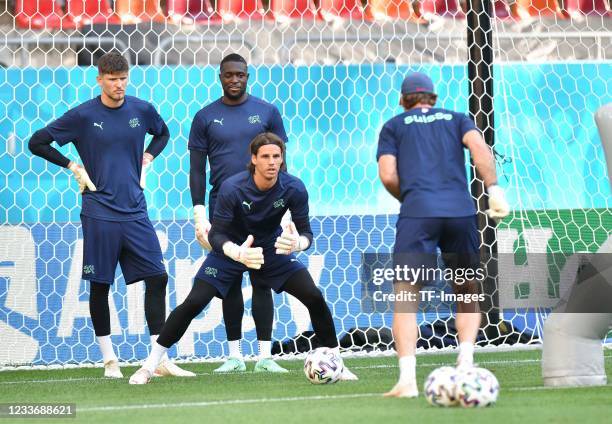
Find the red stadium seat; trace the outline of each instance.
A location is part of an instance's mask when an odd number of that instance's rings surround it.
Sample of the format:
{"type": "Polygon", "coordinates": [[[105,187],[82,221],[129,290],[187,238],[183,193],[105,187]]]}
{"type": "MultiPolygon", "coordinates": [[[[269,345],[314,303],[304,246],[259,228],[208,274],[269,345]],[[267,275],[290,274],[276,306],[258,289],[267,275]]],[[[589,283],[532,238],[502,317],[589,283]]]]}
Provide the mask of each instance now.
{"type": "Polygon", "coordinates": [[[493,12],[495,17],[499,19],[507,19],[512,17],[511,14],[510,8],[506,0],[495,0],[494,3],[494,8],[493,12]]]}
{"type": "Polygon", "coordinates": [[[370,19],[379,20],[392,19],[411,20],[416,21],[420,20],[419,16],[414,10],[410,0],[370,0],[366,9],[366,16],[370,19]]]}
{"type": "Polygon", "coordinates": [[[68,15],[76,22],[78,26],[83,25],[106,23],[119,23],[120,21],[119,17],[113,13],[108,0],[102,0],[98,1],[94,0],[68,0],[67,7],[68,15]]]}
{"type": "Polygon", "coordinates": [[[422,0],[421,5],[421,14],[426,17],[428,16],[436,16],[448,18],[463,19],[465,15],[460,6],[458,0],[422,0]]]}
{"type": "Polygon", "coordinates": [[[361,1],[357,0],[319,0],[320,13],[325,20],[330,20],[338,18],[342,18],[360,20],[364,18],[364,10],[361,1]]]}
{"type": "Polygon", "coordinates": [[[215,21],[220,20],[220,16],[215,11],[211,4],[210,0],[167,0],[167,10],[169,18],[175,22],[189,23],[207,21],[215,21]]]}
{"type": "Polygon", "coordinates": [[[261,19],[265,17],[265,12],[261,0],[217,0],[217,11],[225,21],[256,19],[261,19]]]}
{"type": "Polygon", "coordinates": [[[518,14],[525,18],[530,16],[549,17],[556,16],[560,18],[564,17],[561,12],[557,0],[517,0],[518,6],[518,14]]]}
{"type": "Polygon", "coordinates": [[[76,24],[69,15],[65,15],[59,3],[53,0],[16,0],[15,5],[15,21],[17,26],[21,28],[42,29],[72,29],[76,28],[76,24]]]}
{"type": "Polygon", "coordinates": [[[166,19],[161,10],[159,0],[115,0],[115,11],[122,23],[129,24],[152,21],[162,22],[166,19]]]}
{"type": "Polygon", "coordinates": [[[566,7],[568,12],[573,15],[591,15],[608,16],[612,16],[609,6],[605,0],[567,0],[566,7]]]}
{"type": "Polygon", "coordinates": [[[270,10],[275,18],[276,20],[299,19],[316,19],[319,17],[315,6],[312,0],[270,0],[270,10]]]}

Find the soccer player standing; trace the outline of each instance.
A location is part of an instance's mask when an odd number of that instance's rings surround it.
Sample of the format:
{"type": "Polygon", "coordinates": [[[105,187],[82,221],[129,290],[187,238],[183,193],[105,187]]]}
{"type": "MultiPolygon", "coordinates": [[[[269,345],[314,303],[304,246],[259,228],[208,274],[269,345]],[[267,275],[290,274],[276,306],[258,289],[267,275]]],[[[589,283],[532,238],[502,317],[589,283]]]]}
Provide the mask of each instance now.
{"type": "MultiPolygon", "coordinates": [[[[130,384],[147,384],[160,359],[170,347],[182,337],[191,322],[210,302],[215,296],[226,297],[234,283],[246,270],[250,270],[253,285],[266,287],[278,293],[284,291],[294,296],[307,307],[315,333],[324,347],[337,349],[338,345],[333,319],[322,293],[316,286],[305,266],[298,261],[293,253],[308,249],[312,241],[312,232],[309,220],[308,194],[302,180],[280,171],[283,161],[285,145],[279,137],[271,133],[264,133],[255,137],[250,145],[251,159],[249,169],[233,176],[222,184],[219,191],[211,229],[208,237],[212,248],[195,277],[193,288],[184,302],[172,311],[143,367],[130,378],[130,384]],[[291,211],[293,222],[281,232],[280,222],[287,210],[291,211]]],[[[345,367],[341,380],[357,380],[356,376],[345,367]]]]}
{"type": "MultiPolygon", "coordinates": [[[[474,202],[468,190],[464,153],[464,148],[469,149],[475,166],[482,177],[489,196],[489,207],[487,214],[494,219],[500,219],[508,215],[509,207],[503,191],[497,184],[494,157],[470,118],[453,111],[433,107],[437,99],[431,79],[422,73],[412,73],[404,79],[401,89],[401,104],[405,111],[386,122],[380,133],[377,155],[380,179],[387,190],[401,202],[394,249],[394,261],[403,255],[412,254],[425,260],[425,255],[435,255],[438,246],[443,253],[455,255],[469,262],[459,265],[473,267],[479,251],[479,239],[474,202]]],[[[400,369],[399,381],[386,396],[397,397],[417,397],[418,393],[415,376],[415,353],[417,337],[416,312],[403,310],[396,304],[393,320],[393,331],[400,369]]],[[[457,306],[456,326],[460,344],[459,349],[458,366],[472,366],[473,352],[481,317],[472,304],[470,311],[460,302],[457,306]]],[[[414,291],[414,286],[406,282],[396,282],[395,291],[414,291]]],[[[464,289],[474,289],[468,285],[464,289]]],[[[462,289],[455,285],[454,290],[462,289]]]]}
{"type": "MultiPolygon", "coordinates": [[[[109,290],[114,281],[116,266],[120,263],[126,284],[145,280],[145,315],[152,342],[156,340],[165,320],[165,306],[167,275],[158,238],[147,214],[147,207],[143,192],[144,180],[142,171],[166,146],[170,136],[167,126],[152,104],[125,94],[130,66],[120,53],[110,52],[99,58],[97,82],[101,89],[101,95],[68,111],[61,117],[33,134],[29,142],[31,152],[59,166],[71,169],[78,183],[82,197],[81,217],[83,236],[83,279],[90,281],[89,308],[94,329],[104,361],[105,377],[118,378],[123,377],[110,338],[109,290]],[[51,145],[54,140],[61,146],[70,142],[74,143],[83,165],[71,161],[51,145]],[[151,142],[143,153],[146,134],[154,135],[151,142]]],[[[194,376],[194,374],[179,368],[164,357],[156,371],[156,375],[194,376]]]]}
{"type": "MultiPolygon", "coordinates": [[[[198,241],[206,250],[212,250],[207,238],[211,223],[206,219],[205,206],[206,176],[206,158],[209,162],[211,171],[210,179],[211,189],[208,206],[209,218],[214,216],[218,192],[222,182],[245,169],[245,164],[250,162],[249,144],[256,135],[265,132],[272,132],[286,142],[287,138],[280,113],[275,106],[251,95],[246,92],[249,75],[246,59],[237,54],[229,54],[221,60],[219,77],[223,90],[223,96],[199,111],[194,117],[189,137],[190,163],[190,187],[193,206],[196,235],[198,241]]],[[[214,372],[229,372],[246,370],[240,347],[242,335],[242,319],[244,312],[244,303],[242,295],[242,275],[237,275],[222,303],[222,308],[229,348],[229,359],[214,372]]],[[[272,294],[269,288],[254,285],[252,296],[252,312],[259,344],[259,359],[255,366],[255,372],[287,372],[271,359],[271,339],[274,313],[272,294]]]]}

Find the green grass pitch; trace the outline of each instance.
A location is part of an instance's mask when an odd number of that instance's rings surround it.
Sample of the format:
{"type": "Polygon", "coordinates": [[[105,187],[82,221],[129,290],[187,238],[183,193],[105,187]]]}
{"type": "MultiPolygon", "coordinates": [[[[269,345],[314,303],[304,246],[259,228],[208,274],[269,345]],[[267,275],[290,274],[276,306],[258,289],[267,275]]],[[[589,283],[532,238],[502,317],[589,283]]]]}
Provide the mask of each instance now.
{"type": "MultiPolygon", "coordinates": [[[[127,380],[136,367],[122,368],[126,378],[119,380],[104,379],[100,368],[54,370],[10,371],[0,372],[0,403],[23,402],[38,402],[77,403],[77,419],[27,419],[18,422],[123,423],[348,423],[503,423],[607,423],[612,421],[612,385],[592,388],[551,389],[543,387],[540,374],[540,350],[485,353],[476,353],[476,362],[495,373],[502,387],[497,405],[482,409],[438,408],[429,406],[422,395],[416,399],[386,399],[380,395],[392,387],[397,377],[396,359],[391,357],[346,359],[345,363],[360,377],[360,381],[321,386],[310,385],[302,371],[302,361],[281,361],[291,372],[283,375],[257,374],[250,372],[216,376],[212,371],[217,363],[187,364],[186,368],[199,374],[194,378],[158,378],[146,386],[130,386],[127,380]]],[[[418,379],[421,385],[427,374],[437,366],[453,364],[455,357],[452,353],[417,356],[418,379]]],[[[612,353],[606,350],[606,367],[608,378],[612,380],[612,353]]],[[[249,362],[248,369],[252,371],[253,363],[249,362]]],[[[0,418],[0,423],[11,421],[0,418]]]]}

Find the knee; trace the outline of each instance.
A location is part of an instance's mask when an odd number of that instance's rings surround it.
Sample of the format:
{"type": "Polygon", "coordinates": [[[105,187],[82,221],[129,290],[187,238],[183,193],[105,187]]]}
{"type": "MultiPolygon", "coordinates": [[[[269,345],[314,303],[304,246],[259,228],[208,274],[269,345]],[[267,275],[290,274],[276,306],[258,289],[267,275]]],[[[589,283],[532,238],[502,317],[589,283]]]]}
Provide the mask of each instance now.
{"type": "Polygon", "coordinates": [[[162,275],[151,278],[145,280],[145,293],[149,295],[154,294],[165,294],[168,280],[168,275],[164,274],[162,275]]]}

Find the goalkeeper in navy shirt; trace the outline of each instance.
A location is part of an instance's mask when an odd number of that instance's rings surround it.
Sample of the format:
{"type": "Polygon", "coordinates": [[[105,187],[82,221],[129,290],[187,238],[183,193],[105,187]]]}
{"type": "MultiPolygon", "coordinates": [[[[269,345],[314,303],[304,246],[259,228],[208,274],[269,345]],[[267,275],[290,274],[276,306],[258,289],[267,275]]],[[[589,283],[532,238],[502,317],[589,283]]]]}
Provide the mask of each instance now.
{"type": "MultiPolygon", "coordinates": [[[[338,345],[333,319],[322,293],[316,286],[306,267],[297,260],[293,253],[309,249],[313,236],[309,221],[308,193],[303,183],[297,178],[281,171],[285,149],[284,142],[273,133],[264,133],[255,137],[250,145],[251,159],[248,170],[237,174],[223,183],[219,191],[211,229],[208,237],[212,248],[195,277],[194,285],[186,300],[171,313],[143,367],[130,378],[130,384],[144,384],[148,383],[161,358],[172,345],[179,341],[192,321],[211,301],[215,296],[226,297],[235,281],[247,270],[251,271],[252,284],[274,290],[278,293],[284,291],[297,298],[308,309],[314,330],[322,346],[337,349],[338,345]],[[281,230],[281,220],[287,210],[291,211],[293,222],[285,229],[281,230]]],[[[356,376],[345,367],[341,380],[357,380],[356,376]]]]}
{"type": "MultiPolygon", "coordinates": [[[[509,209],[503,190],[497,184],[495,165],[492,153],[472,120],[465,115],[453,111],[433,107],[437,99],[431,79],[422,73],[414,73],[407,76],[402,83],[400,103],[405,111],[386,122],[380,132],[377,155],[380,178],[386,189],[402,203],[396,227],[396,239],[394,247],[394,261],[396,265],[406,265],[416,268],[430,264],[438,249],[451,261],[447,262],[449,268],[475,269],[479,261],[479,239],[474,202],[469,192],[465,166],[464,149],[469,149],[475,166],[481,177],[488,192],[490,209],[485,212],[493,219],[500,219],[508,215],[509,209]]],[[[416,397],[418,393],[415,374],[415,353],[417,338],[416,305],[408,305],[414,309],[405,310],[396,302],[393,323],[393,334],[399,359],[400,375],[398,383],[385,395],[392,397],[416,397]]],[[[480,323],[478,304],[457,302],[456,326],[460,345],[457,364],[460,368],[473,366],[473,351],[480,323]]],[[[418,281],[396,281],[395,288],[396,293],[410,292],[418,296],[418,281]]],[[[472,295],[476,287],[475,282],[460,284],[455,281],[453,287],[457,293],[472,295]]]]}
{"type": "MultiPolygon", "coordinates": [[[[244,170],[245,165],[250,161],[249,144],[256,135],[265,132],[274,133],[286,143],[287,138],[280,113],[275,106],[251,95],[246,92],[249,74],[246,60],[238,54],[229,54],[221,60],[219,77],[223,90],[223,96],[197,112],[193,120],[189,136],[190,166],[190,188],[193,206],[196,235],[197,240],[203,248],[210,250],[208,235],[210,224],[206,217],[205,206],[206,176],[206,158],[210,165],[210,180],[211,188],[208,205],[209,216],[213,218],[216,207],[218,192],[222,182],[244,170]]],[[[222,303],[223,314],[229,347],[229,358],[214,372],[233,372],[246,370],[240,347],[242,335],[242,320],[244,312],[244,303],[242,293],[242,275],[237,275],[222,303]]],[[[252,312],[259,344],[259,359],[255,365],[255,372],[287,372],[270,358],[274,311],[272,294],[269,288],[254,285],[252,293],[252,312]]]]}
{"type": "MultiPolygon", "coordinates": [[[[33,134],[29,142],[31,153],[72,171],[82,194],[81,217],[84,249],[82,278],[90,281],[89,308],[94,329],[104,361],[105,377],[118,378],[123,377],[110,338],[109,290],[114,281],[116,266],[120,264],[126,284],[145,280],[145,315],[152,342],[156,339],[165,320],[166,288],[168,279],[158,238],[148,216],[144,192],[144,169],[166,146],[170,135],[166,125],[152,104],[125,94],[128,81],[129,65],[120,53],[110,52],[99,58],[97,82],[101,89],[101,95],[66,112],[63,116],[33,134]],[[51,145],[54,140],[61,146],[73,142],[83,165],[71,161],[51,145]],[[144,152],[146,134],[154,136],[144,152]]],[[[181,369],[165,357],[155,371],[157,375],[192,376],[196,375],[181,369]]]]}

